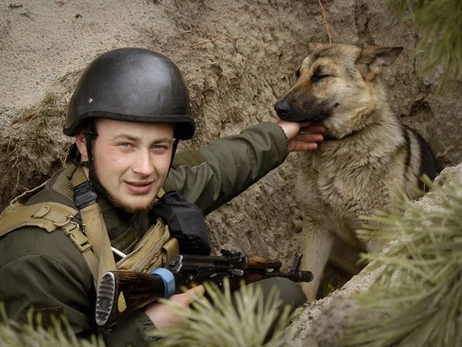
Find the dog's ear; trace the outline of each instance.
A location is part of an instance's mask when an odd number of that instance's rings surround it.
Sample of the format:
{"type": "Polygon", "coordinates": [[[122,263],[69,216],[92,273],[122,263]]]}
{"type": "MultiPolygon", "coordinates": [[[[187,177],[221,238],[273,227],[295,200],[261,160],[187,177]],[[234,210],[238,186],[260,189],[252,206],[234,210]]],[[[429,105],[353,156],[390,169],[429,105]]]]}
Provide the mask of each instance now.
{"type": "Polygon", "coordinates": [[[368,80],[372,80],[381,72],[382,66],[388,66],[392,64],[402,51],[404,47],[385,47],[369,46],[362,50],[359,56],[356,61],[360,71],[364,77],[368,80]]]}

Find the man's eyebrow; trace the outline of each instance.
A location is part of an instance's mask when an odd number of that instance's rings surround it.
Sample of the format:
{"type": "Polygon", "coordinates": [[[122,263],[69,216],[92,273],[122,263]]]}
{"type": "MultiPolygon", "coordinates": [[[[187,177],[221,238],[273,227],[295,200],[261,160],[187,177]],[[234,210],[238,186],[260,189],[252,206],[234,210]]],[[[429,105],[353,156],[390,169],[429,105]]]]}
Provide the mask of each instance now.
{"type": "Polygon", "coordinates": [[[164,138],[160,138],[153,141],[153,143],[162,143],[167,142],[172,143],[173,141],[173,139],[168,137],[162,137],[164,138]]]}
{"type": "Polygon", "coordinates": [[[132,135],[121,133],[123,134],[118,134],[111,138],[114,140],[122,139],[126,139],[135,141],[139,139],[138,137],[132,135]]]}
{"type": "MultiPolygon", "coordinates": [[[[139,141],[140,139],[139,137],[127,134],[122,133],[113,137],[112,140],[119,140],[121,139],[133,141],[139,141]]],[[[174,141],[171,138],[167,137],[162,137],[154,140],[153,143],[161,143],[168,142],[170,143],[174,141]]]]}

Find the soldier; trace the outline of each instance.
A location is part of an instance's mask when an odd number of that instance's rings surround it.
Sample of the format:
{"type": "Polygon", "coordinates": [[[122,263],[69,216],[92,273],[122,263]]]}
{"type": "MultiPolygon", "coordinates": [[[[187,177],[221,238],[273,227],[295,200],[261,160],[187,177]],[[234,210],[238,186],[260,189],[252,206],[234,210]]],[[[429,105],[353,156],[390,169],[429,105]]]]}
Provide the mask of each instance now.
{"type": "MultiPolygon", "coordinates": [[[[284,161],[290,151],[314,150],[322,139],[323,127],[288,122],[262,123],[245,130],[239,135],[222,138],[198,150],[179,154],[173,160],[178,141],[190,139],[195,132],[195,124],[191,114],[188,90],[177,66],[167,57],[148,49],[126,48],[110,51],[96,58],[84,71],[70,100],[63,133],[76,138],[72,153],[73,163],[56,174],[44,184],[16,198],[2,214],[0,225],[0,299],[4,302],[9,318],[25,323],[28,309],[41,313],[45,323],[50,316],[65,316],[78,337],[102,334],[107,345],[146,345],[149,341],[145,333],[150,329],[176,326],[179,322],[167,305],[156,303],[127,315],[109,330],[97,327],[94,319],[96,286],[103,272],[117,268],[135,271],[147,271],[163,265],[173,253],[210,254],[210,247],[203,216],[236,196],[284,161]],[[177,225],[166,225],[165,208],[172,212],[177,225]]],[[[298,285],[285,279],[271,279],[263,286],[280,286],[281,297],[294,308],[306,300],[298,285]]],[[[202,285],[185,293],[173,295],[170,299],[189,307],[191,297],[205,292],[202,285]]]]}

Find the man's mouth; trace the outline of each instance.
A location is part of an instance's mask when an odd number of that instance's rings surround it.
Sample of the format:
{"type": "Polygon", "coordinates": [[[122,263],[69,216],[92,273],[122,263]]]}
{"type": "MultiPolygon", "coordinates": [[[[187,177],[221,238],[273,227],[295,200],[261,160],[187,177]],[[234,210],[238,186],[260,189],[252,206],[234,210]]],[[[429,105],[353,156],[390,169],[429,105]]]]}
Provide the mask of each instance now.
{"type": "Polygon", "coordinates": [[[126,186],[129,191],[134,194],[145,194],[149,192],[151,190],[153,183],[152,181],[146,182],[133,182],[125,181],[126,186]]]}

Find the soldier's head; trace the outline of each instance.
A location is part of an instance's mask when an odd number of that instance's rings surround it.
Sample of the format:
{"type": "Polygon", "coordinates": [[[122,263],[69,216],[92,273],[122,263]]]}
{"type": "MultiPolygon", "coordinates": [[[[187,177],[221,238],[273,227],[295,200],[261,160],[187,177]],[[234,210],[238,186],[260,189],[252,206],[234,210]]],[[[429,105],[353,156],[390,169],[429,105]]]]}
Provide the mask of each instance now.
{"type": "Polygon", "coordinates": [[[195,130],[195,124],[191,113],[188,89],[178,68],[169,58],[151,50],[136,48],[124,48],[110,51],[93,60],[82,74],[69,103],[63,132],[67,135],[75,137],[82,164],[89,169],[89,176],[94,186],[116,205],[130,211],[146,209],[151,207],[159,190],[167,176],[178,141],[191,138],[195,130]]]}

